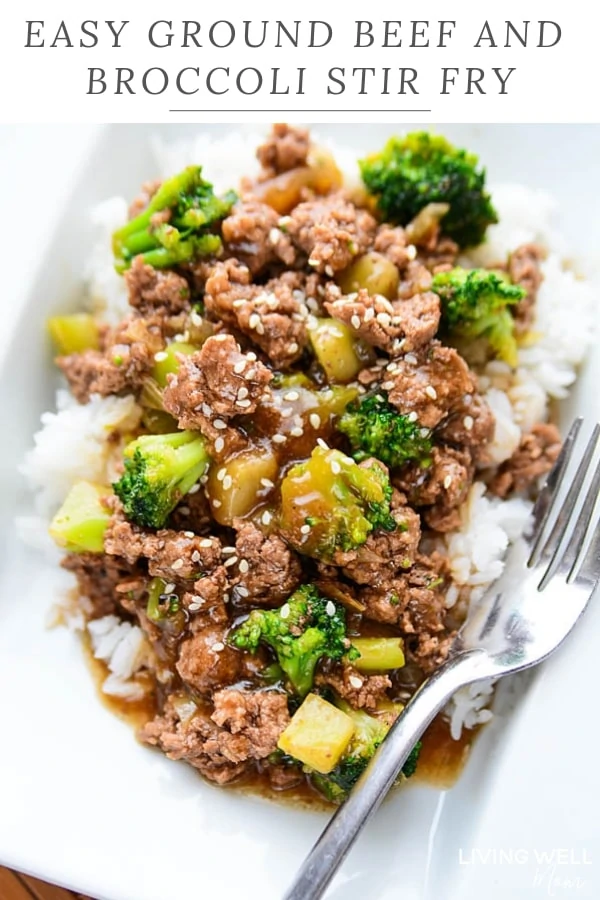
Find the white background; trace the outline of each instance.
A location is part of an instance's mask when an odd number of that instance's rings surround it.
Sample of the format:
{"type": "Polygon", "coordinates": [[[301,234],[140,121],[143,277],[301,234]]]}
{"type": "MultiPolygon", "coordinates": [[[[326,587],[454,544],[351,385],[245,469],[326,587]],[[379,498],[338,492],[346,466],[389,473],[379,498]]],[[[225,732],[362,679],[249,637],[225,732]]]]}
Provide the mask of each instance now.
{"type": "Polygon", "coordinates": [[[122,122],[165,121],[244,121],[269,118],[269,113],[284,112],[288,120],[336,121],[511,122],[590,122],[598,120],[597,85],[599,5],[585,0],[532,2],[519,0],[483,4],[465,0],[402,3],[326,0],[303,0],[299,7],[273,0],[254,4],[233,0],[210,4],[181,0],[147,0],[142,4],[112,0],[56,0],[4,4],[0,41],[1,112],[3,122],[109,121],[122,122]],[[219,98],[203,92],[186,98],[171,88],[157,97],[140,92],[141,75],[151,67],[163,67],[172,76],[187,66],[200,67],[201,75],[216,66],[229,66],[232,76],[245,66],[259,67],[267,77],[272,66],[290,72],[306,66],[305,95],[270,96],[265,89],[253,97],[243,97],[233,90],[219,98]],[[273,37],[262,49],[248,49],[237,39],[230,49],[198,48],[181,49],[182,19],[202,22],[200,38],[215,20],[230,19],[241,32],[244,19],[276,21],[279,17],[291,28],[296,17],[302,19],[304,41],[309,19],[327,20],[333,27],[334,39],[324,49],[285,46],[276,50],[273,37]],[[379,95],[380,86],[365,96],[358,95],[358,85],[349,79],[343,96],[326,96],[327,72],[331,66],[391,68],[391,83],[399,66],[417,68],[419,96],[379,95]],[[506,19],[519,26],[530,20],[530,38],[535,36],[538,19],[556,20],[562,28],[562,40],[555,48],[522,47],[515,39],[511,48],[503,47],[506,19]],[[134,69],[137,94],[114,95],[114,76],[109,73],[109,90],[100,96],[87,96],[87,67],[100,67],[112,74],[117,66],[134,69]],[[148,25],[159,19],[172,20],[175,39],[172,48],[153,48],[148,42],[148,25]],[[370,49],[353,49],[356,18],[374,21],[377,42],[370,49]],[[412,19],[429,19],[429,48],[406,48],[412,19]],[[101,43],[94,49],[79,48],[80,24],[85,19],[98,20],[101,43]],[[381,48],[384,19],[401,19],[402,48],[381,48]],[[27,19],[44,20],[44,48],[25,48],[27,19]],[[486,69],[483,85],[487,94],[465,95],[468,66],[486,69]],[[435,47],[436,21],[456,19],[456,27],[446,49],[435,47]],[[473,48],[486,17],[500,45],[496,48],[473,48]],[[452,94],[440,96],[442,66],[460,68],[452,94]],[[127,21],[120,49],[111,49],[111,34],[104,20],[127,21]],[[50,46],[61,20],[65,20],[74,48],[50,46]],[[510,66],[517,67],[507,82],[507,95],[498,94],[499,83],[491,68],[500,67],[504,75],[510,66]],[[202,109],[198,112],[172,113],[169,109],[202,109]],[[432,111],[415,115],[416,108],[432,111]]]}

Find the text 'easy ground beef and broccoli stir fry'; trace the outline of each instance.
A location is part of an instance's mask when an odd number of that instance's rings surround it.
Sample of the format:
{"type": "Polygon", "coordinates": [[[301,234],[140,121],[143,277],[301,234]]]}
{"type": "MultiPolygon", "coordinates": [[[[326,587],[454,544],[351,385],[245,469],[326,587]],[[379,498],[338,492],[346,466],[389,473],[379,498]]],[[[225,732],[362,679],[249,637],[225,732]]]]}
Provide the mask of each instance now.
{"type": "MultiPolygon", "coordinates": [[[[443,662],[460,622],[460,605],[448,610],[444,599],[452,581],[439,537],[459,527],[461,505],[476,475],[498,496],[526,490],[554,461],[560,443],[554,426],[537,424],[500,468],[488,463],[495,418],[479,390],[472,356],[515,364],[518,344],[527,337],[540,281],[541,250],[532,244],[520,248],[494,270],[461,268],[460,251],[482,241],[497,217],[476,157],[425,133],[391,140],[382,151],[360,161],[362,187],[346,187],[333,158],[300,129],[278,125],[257,152],[262,174],[219,197],[195,165],[160,184],[147,185],[112,241],[116,268],[126,282],[131,313],[114,327],[85,314],[56,317],[49,324],[60,353],[57,362],[79,404],[96,395],[134,395],[142,411],[140,423],[126,439],[114,484],[76,483],[53,520],[50,533],[66,553],[63,565],[77,577],[85,615],[92,620],[111,615],[142,628],[148,649],[140,683],[153,702],[154,716],[141,728],[141,738],[220,784],[259,775],[281,790],[305,781],[334,803],[343,800],[417,685],[443,662]]],[[[402,772],[406,778],[418,767],[418,746],[402,772]]]]}

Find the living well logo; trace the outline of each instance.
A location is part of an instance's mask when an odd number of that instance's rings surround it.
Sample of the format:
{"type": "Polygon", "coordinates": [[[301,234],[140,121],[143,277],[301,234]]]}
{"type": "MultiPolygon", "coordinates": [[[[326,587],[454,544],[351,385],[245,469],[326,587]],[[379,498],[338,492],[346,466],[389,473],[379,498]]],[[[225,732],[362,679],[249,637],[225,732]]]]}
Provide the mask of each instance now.
{"type": "Polygon", "coordinates": [[[579,894],[583,896],[593,896],[589,892],[592,886],[590,866],[594,865],[590,852],[585,848],[475,848],[459,848],[458,861],[460,866],[511,866],[534,867],[534,873],[531,883],[532,887],[550,896],[557,896],[568,893],[579,894]]]}

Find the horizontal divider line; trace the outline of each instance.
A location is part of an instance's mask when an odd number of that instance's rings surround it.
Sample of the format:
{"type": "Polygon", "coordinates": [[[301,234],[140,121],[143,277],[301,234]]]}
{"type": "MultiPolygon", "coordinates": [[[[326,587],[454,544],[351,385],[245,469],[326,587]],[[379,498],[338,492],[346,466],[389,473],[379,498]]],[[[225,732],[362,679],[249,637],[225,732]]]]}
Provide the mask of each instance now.
{"type": "Polygon", "coordinates": [[[428,113],[433,110],[430,109],[341,109],[332,110],[330,109],[290,109],[286,110],[276,109],[226,109],[222,110],[212,109],[169,109],[169,112],[174,113],[196,112],[205,113],[211,112],[220,113],[268,113],[275,112],[298,113],[310,112],[323,113],[384,113],[428,113]]]}

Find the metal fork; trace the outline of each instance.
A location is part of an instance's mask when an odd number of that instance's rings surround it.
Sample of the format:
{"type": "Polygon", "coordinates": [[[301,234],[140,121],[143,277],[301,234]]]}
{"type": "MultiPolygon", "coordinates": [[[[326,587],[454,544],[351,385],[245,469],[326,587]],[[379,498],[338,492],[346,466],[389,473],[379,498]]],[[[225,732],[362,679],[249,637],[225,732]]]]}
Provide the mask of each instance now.
{"type": "Polygon", "coordinates": [[[595,427],[574,474],[575,458],[580,451],[582,419],[577,419],[569,431],[559,457],[537,499],[526,535],[510,549],[502,577],[491,586],[461,629],[446,663],[429,678],[412,697],[344,804],[338,809],[307,857],[283,900],[316,900],[321,897],[361,831],[396,780],[415,742],[458,688],[485,679],[494,679],[535,665],[550,655],[571,631],[588,604],[600,577],[600,527],[596,520],[596,502],[600,489],[600,459],[594,464],[600,445],[600,424],[595,427]]]}

